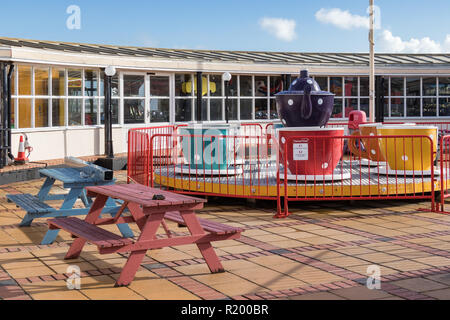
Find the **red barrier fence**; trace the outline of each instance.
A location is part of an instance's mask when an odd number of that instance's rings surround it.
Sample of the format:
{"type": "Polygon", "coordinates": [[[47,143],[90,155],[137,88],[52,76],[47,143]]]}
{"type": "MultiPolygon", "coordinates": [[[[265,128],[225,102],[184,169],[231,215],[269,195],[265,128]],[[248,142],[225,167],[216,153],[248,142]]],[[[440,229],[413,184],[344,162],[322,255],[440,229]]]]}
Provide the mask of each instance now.
{"type": "MultiPolygon", "coordinates": [[[[439,143],[446,148],[439,148],[440,167],[436,167],[434,163],[437,151],[433,146],[432,139],[427,136],[358,136],[320,137],[300,136],[288,138],[297,142],[297,156],[301,158],[306,150],[305,144],[311,145],[313,149],[308,149],[308,159],[316,159],[308,165],[316,171],[302,172],[300,160],[288,162],[288,148],[278,148],[281,143],[280,137],[274,137],[272,123],[264,126],[258,124],[243,124],[236,135],[209,134],[188,132],[176,126],[167,126],[131,129],[129,133],[128,164],[128,180],[143,184],[187,194],[277,200],[277,217],[288,217],[289,202],[294,201],[405,199],[427,199],[431,201],[432,210],[436,211],[440,205],[443,211],[444,197],[450,196],[447,192],[447,185],[450,181],[446,168],[450,165],[450,136],[443,137],[439,143]],[[366,157],[362,148],[359,154],[342,152],[336,159],[334,152],[339,153],[340,147],[350,144],[357,146],[375,144],[384,146],[383,154],[389,155],[382,159],[366,157]],[[315,167],[313,164],[331,153],[334,162],[322,167],[315,167]],[[442,201],[435,204],[436,185],[444,186],[442,201]],[[326,170],[330,165],[336,169],[330,174],[326,170]],[[339,147],[333,150],[330,145],[339,147]]],[[[440,131],[445,132],[450,126],[450,122],[439,125],[440,131]]]]}

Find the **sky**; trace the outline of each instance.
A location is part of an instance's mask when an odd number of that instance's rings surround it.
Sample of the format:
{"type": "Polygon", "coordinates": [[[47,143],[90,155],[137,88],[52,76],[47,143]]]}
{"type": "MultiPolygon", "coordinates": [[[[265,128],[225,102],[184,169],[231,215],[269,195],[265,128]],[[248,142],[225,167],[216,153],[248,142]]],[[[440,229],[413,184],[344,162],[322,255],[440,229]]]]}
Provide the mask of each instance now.
{"type": "MultiPolygon", "coordinates": [[[[368,19],[367,8],[370,0],[271,0],[229,0],[225,1],[183,0],[138,0],[97,0],[93,1],[81,0],[15,0],[1,3],[0,36],[5,37],[73,42],[182,49],[232,50],[245,51],[324,52],[368,52],[368,19]]],[[[375,0],[375,5],[379,7],[376,23],[375,48],[377,52],[404,52],[411,53],[434,52],[450,52],[450,0],[375,0]]]]}

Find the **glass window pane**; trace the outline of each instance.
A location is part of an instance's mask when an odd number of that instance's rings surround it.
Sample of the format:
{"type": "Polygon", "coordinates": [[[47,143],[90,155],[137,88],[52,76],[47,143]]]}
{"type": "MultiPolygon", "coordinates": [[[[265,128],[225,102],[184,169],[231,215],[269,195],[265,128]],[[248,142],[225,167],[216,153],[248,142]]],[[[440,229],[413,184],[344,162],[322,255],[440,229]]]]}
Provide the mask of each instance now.
{"type": "Polygon", "coordinates": [[[175,102],[175,121],[178,122],[183,122],[192,121],[192,99],[176,99],[175,102]]]}
{"type": "MultiPolygon", "coordinates": [[[[207,121],[208,117],[207,115],[208,107],[207,103],[208,103],[207,99],[202,99],[201,112],[202,117],[201,118],[202,121],[207,121]]],[[[195,111],[194,112],[195,116],[197,113],[197,99],[194,99],[193,102],[194,103],[193,106],[195,111]]]]}
{"type": "Polygon", "coordinates": [[[273,96],[277,93],[281,92],[283,89],[283,82],[281,76],[270,76],[270,95],[273,96]]]}
{"type": "MultiPolygon", "coordinates": [[[[229,99],[229,115],[228,113],[229,120],[238,120],[238,100],[236,99],[229,99]]],[[[225,111],[226,113],[226,110],[225,111]]]]}
{"type": "MultiPolygon", "coordinates": [[[[212,121],[223,120],[222,111],[222,99],[210,99],[210,120],[212,121]]],[[[231,100],[230,98],[229,101],[231,100]]]]}
{"type": "Polygon", "coordinates": [[[35,95],[40,96],[45,96],[49,95],[48,85],[49,83],[49,72],[48,68],[36,68],[34,69],[35,75],[35,95]]]}
{"type": "Polygon", "coordinates": [[[211,75],[209,76],[210,86],[210,96],[222,96],[222,76],[220,75],[211,75]]]}
{"type": "Polygon", "coordinates": [[[123,77],[124,89],[124,96],[127,97],[145,97],[145,77],[140,75],[124,75],[123,77]]]}
{"type": "Polygon", "coordinates": [[[88,96],[97,96],[98,94],[98,80],[97,71],[91,70],[85,70],[85,95],[88,96]]]}
{"type": "Polygon", "coordinates": [[[268,91],[267,76],[255,76],[255,96],[264,97],[265,97],[268,95],[268,91]]]}
{"type": "Polygon", "coordinates": [[[19,82],[19,95],[31,95],[31,78],[32,80],[31,73],[31,67],[27,66],[19,66],[18,68],[19,82]]]}
{"type": "Polygon", "coordinates": [[[97,123],[98,104],[97,99],[86,99],[85,102],[85,125],[96,125],[97,123]]]}
{"type": "Polygon", "coordinates": [[[255,99],[255,119],[268,119],[268,104],[267,99],[255,99]]]}
{"type": "Polygon", "coordinates": [[[64,69],[52,68],[52,95],[55,96],[65,96],[65,71],[64,69]]]}
{"type": "Polygon", "coordinates": [[[345,91],[344,95],[347,96],[358,96],[358,78],[356,77],[345,77],[345,91]]]}
{"type": "MultiPolygon", "coordinates": [[[[118,97],[120,96],[119,83],[119,75],[117,72],[116,75],[112,77],[111,82],[112,92],[112,96],[114,97],[118,97]]],[[[100,71],[100,83],[99,87],[100,91],[100,96],[105,96],[104,87],[105,74],[104,71],[100,71]]]]}
{"type": "Polygon", "coordinates": [[[19,111],[18,109],[19,115],[19,128],[31,128],[31,99],[19,99],[19,111]]]}
{"type": "Polygon", "coordinates": [[[65,100],[63,99],[57,99],[53,98],[52,101],[52,125],[53,127],[57,127],[64,126],[65,118],[64,120],[65,111],[65,107],[64,109],[65,104],[65,100]]]}
{"type": "Polygon", "coordinates": [[[406,95],[409,96],[420,96],[420,78],[413,78],[407,77],[406,80],[406,95]]]}
{"type": "Polygon", "coordinates": [[[388,99],[384,99],[384,117],[389,117],[389,101],[388,99]]]}
{"type": "MultiPolygon", "coordinates": [[[[369,96],[369,78],[367,77],[360,77],[360,96],[365,96],[365,97],[369,96]]],[[[385,79],[385,81],[388,81],[388,79],[385,79]]],[[[387,95],[387,93],[384,94],[387,95]]]]}
{"type": "Polygon", "coordinates": [[[48,127],[48,99],[35,99],[35,126],[36,128],[41,127],[48,127]]]}
{"type": "Polygon", "coordinates": [[[243,120],[250,120],[253,118],[252,115],[253,104],[252,99],[240,99],[240,119],[243,120]]]}
{"type": "Polygon", "coordinates": [[[124,123],[127,124],[140,123],[144,123],[145,104],[145,100],[143,99],[124,99],[124,123]]]}
{"type": "Polygon", "coordinates": [[[424,98],[423,101],[423,116],[437,117],[437,99],[435,98],[424,98]]]}
{"type": "Polygon", "coordinates": [[[150,121],[153,122],[169,122],[169,99],[151,99],[150,102],[150,121]]]}
{"type": "Polygon", "coordinates": [[[280,118],[278,116],[276,104],[276,99],[270,99],[270,119],[276,119],[280,118]]]}
{"type": "Polygon", "coordinates": [[[450,95],[450,77],[440,77],[439,80],[439,95],[443,96],[444,95],[450,95]]]}
{"type": "Polygon", "coordinates": [[[392,78],[391,79],[391,96],[403,96],[404,94],[404,78],[398,77],[394,77],[392,78]]]}
{"type": "Polygon", "coordinates": [[[360,110],[365,112],[368,119],[369,113],[369,99],[365,98],[361,98],[360,101],[360,110]]]}
{"type": "Polygon", "coordinates": [[[68,122],[69,126],[78,126],[82,124],[82,99],[68,99],[68,122]]]}
{"type": "MultiPolygon", "coordinates": [[[[322,91],[328,91],[328,82],[327,77],[315,77],[315,80],[319,85],[322,91]]],[[[292,81],[294,80],[293,78],[292,81]]]]}
{"type": "Polygon", "coordinates": [[[333,112],[331,117],[336,118],[342,118],[343,105],[342,100],[342,99],[337,98],[339,99],[335,99],[334,104],[333,112]]]}
{"type": "Polygon", "coordinates": [[[68,72],[68,95],[71,96],[81,96],[82,94],[82,88],[81,90],[82,84],[82,71],[80,70],[75,70],[69,69],[68,72]]]}
{"type": "Polygon", "coordinates": [[[252,76],[240,76],[240,96],[253,96],[252,80],[252,76]]]}
{"type": "Polygon", "coordinates": [[[391,98],[391,117],[403,117],[404,115],[404,99],[402,98],[391,98]]]}
{"type": "MultiPolygon", "coordinates": [[[[119,122],[119,104],[120,100],[118,99],[113,99],[111,100],[112,112],[112,123],[114,124],[118,124],[119,122]]],[[[101,124],[103,124],[105,123],[105,117],[104,110],[105,106],[104,99],[101,99],[100,102],[100,109],[101,115],[100,113],[101,120],[100,118],[101,124]]]]}
{"type": "Polygon", "coordinates": [[[155,96],[168,97],[170,96],[169,89],[170,91],[169,82],[169,77],[167,76],[150,76],[150,92],[151,96],[155,96]]]}
{"type": "Polygon", "coordinates": [[[233,75],[230,81],[229,80],[229,84],[230,96],[237,96],[238,94],[238,80],[236,75],[233,75]]]}
{"type": "Polygon", "coordinates": [[[435,96],[437,91],[437,87],[436,78],[423,78],[422,80],[423,86],[423,90],[422,95],[425,96],[435,96]]]}
{"type": "Polygon", "coordinates": [[[450,98],[439,98],[439,115],[442,116],[450,116],[450,98]]]}
{"type": "Polygon", "coordinates": [[[340,77],[331,77],[330,80],[330,91],[336,95],[337,96],[342,96],[343,92],[342,87],[342,78],[340,77]]]}
{"type": "Polygon", "coordinates": [[[176,74],[175,77],[175,95],[178,96],[192,96],[192,90],[191,86],[192,86],[191,80],[192,76],[191,74],[176,74]]]}
{"type": "Polygon", "coordinates": [[[418,98],[408,98],[406,102],[407,104],[407,116],[410,117],[420,117],[420,99],[418,98]]]}
{"type": "Polygon", "coordinates": [[[345,99],[345,117],[348,117],[349,113],[354,110],[358,110],[358,99],[354,98],[355,99],[347,99],[349,98],[345,99]]]}

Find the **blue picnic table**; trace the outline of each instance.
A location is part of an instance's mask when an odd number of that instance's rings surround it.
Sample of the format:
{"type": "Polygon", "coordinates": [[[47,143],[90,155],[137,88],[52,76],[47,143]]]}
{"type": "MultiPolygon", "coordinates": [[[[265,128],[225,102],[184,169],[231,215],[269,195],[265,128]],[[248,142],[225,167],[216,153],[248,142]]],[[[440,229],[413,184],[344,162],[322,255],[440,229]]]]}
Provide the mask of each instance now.
{"type": "MultiPolygon", "coordinates": [[[[85,187],[111,185],[115,183],[115,179],[107,180],[103,179],[97,175],[92,175],[87,171],[82,168],[72,168],[62,168],[40,169],[40,175],[46,178],[40,190],[36,196],[29,194],[11,194],[7,195],[7,199],[19,206],[27,212],[20,224],[20,228],[30,226],[34,219],[41,218],[57,218],[84,215],[88,213],[93,202],[86,194],[85,187]],[[63,187],[69,189],[68,194],[49,194],[56,181],[63,181],[63,187]],[[51,200],[63,200],[63,203],[59,209],[53,207],[44,202],[51,200]],[[79,198],[83,203],[86,208],[74,208],[75,203],[79,198]]],[[[101,214],[109,214],[113,216],[117,213],[120,208],[112,198],[108,200],[101,214]]],[[[54,242],[60,230],[48,230],[40,244],[50,244],[54,242]]],[[[117,226],[123,237],[130,238],[134,236],[128,224],[118,224],[117,226]]]]}

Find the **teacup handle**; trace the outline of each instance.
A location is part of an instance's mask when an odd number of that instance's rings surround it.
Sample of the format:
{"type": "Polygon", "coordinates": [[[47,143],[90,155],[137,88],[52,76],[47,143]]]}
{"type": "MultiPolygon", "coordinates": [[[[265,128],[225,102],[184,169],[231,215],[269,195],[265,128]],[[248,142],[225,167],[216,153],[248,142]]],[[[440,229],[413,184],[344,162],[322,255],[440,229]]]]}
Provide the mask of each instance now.
{"type": "MultiPolygon", "coordinates": [[[[349,147],[352,153],[356,156],[362,155],[361,156],[361,158],[365,158],[368,159],[369,157],[368,152],[364,150],[361,149],[362,141],[361,139],[360,139],[353,138],[349,139],[349,147]],[[358,139],[360,142],[360,146],[358,147],[356,143],[358,139]]],[[[359,131],[358,131],[351,133],[351,136],[358,136],[359,138],[360,134],[359,131]]]]}
{"type": "Polygon", "coordinates": [[[301,115],[303,119],[308,119],[311,117],[312,113],[312,103],[310,94],[312,89],[312,87],[308,84],[305,85],[304,92],[303,101],[301,109],[301,115]]]}

